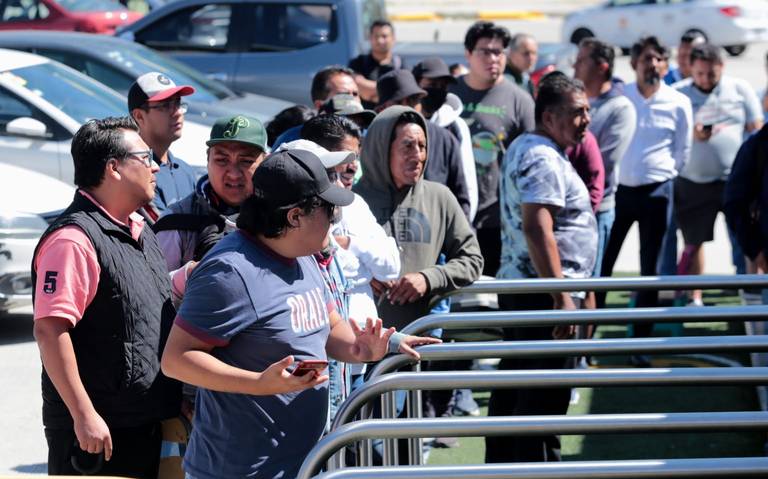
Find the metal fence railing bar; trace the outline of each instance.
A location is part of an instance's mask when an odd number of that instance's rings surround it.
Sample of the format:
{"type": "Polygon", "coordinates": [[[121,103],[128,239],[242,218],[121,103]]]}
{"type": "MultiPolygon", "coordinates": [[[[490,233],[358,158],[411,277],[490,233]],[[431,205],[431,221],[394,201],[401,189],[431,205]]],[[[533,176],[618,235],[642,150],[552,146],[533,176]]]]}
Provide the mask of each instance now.
{"type": "Polygon", "coordinates": [[[386,468],[378,467],[344,469],[323,474],[317,479],[440,479],[449,477],[467,479],[629,479],[730,478],[768,478],[768,457],[744,457],[737,458],[680,459],[664,460],[599,461],[570,461],[561,463],[464,465],[448,466],[410,466],[386,468]]]}
{"type": "MultiPolygon", "coordinates": [[[[756,352],[768,351],[768,335],[764,336],[725,336],[630,338],[587,340],[555,340],[474,342],[446,343],[423,346],[418,349],[422,361],[463,360],[490,358],[559,357],[559,356],[649,354],[715,353],[756,352]]],[[[378,363],[369,374],[368,381],[408,365],[415,364],[415,360],[408,355],[398,354],[386,358],[378,363]]]]}
{"type": "Polygon", "coordinates": [[[436,328],[451,329],[463,329],[544,326],[568,324],[620,324],[650,322],[704,322],[762,320],[768,319],[768,306],[723,306],[719,307],[685,308],[678,307],[658,308],[627,308],[584,310],[503,311],[432,314],[419,318],[402,329],[404,334],[420,334],[436,328]]]}
{"type": "Polygon", "coordinates": [[[598,415],[496,417],[381,420],[366,420],[344,425],[321,439],[308,455],[296,479],[310,479],[332,455],[342,448],[355,442],[370,438],[388,438],[437,437],[508,436],[554,434],[570,435],[579,434],[611,434],[677,432],[730,432],[768,429],[768,411],[736,412],[648,414],[620,414],[598,415]]]}
{"type": "Polygon", "coordinates": [[[625,368],[594,370],[539,370],[491,371],[411,372],[387,374],[369,381],[350,395],[338,411],[331,428],[333,430],[350,421],[365,403],[385,393],[400,390],[447,390],[463,388],[478,389],[572,387],[608,387],[680,385],[745,385],[768,384],[768,367],[744,367],[740,368],[661,368],[631,369],[625,368]]]}

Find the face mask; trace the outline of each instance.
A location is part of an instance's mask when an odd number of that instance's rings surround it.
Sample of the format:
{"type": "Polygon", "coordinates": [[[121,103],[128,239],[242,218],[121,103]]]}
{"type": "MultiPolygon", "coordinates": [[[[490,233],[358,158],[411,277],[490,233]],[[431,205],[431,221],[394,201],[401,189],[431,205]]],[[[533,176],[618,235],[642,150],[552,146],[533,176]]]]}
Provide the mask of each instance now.
{"type": "Polygon", "coordinates": [[[425,111],[430,112],[436,112],[444,103],[446,99],[448,93],[446,89],[432,87],[434,88],[427,88],[423,89],[428,93],[422,100],[422,105],[425,111]]]}

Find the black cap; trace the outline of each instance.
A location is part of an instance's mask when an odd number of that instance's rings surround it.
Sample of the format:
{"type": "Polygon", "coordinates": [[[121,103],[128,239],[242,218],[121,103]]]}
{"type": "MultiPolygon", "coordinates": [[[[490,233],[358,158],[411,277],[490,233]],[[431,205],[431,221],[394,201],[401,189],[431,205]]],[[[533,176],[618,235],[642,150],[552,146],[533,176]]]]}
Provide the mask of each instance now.
{"type": "Polygon", "coordinates": [[[280,151],[269,156],[255,171],[252,180],[254,188],[254,195],[275,208],[289,206],[315,196],[319,197],[333,205],[344,206],[351,204],[354,199],[354,195],[351,191],[335,185],[329,181],[327,172],[320,159],[310,151],[294,149],[280,151]]]}
{"type": "Polygon", "coordinates": [[[426,96],[427,92],[419,87],[413,75],[410,71],[402,69],[398,69],[389,72],[379,78],[376,85],[380,105],[390,101],[396,102],[414,95],[419,95],[426,96]]]}
{"type": "Polygon", "coordinates": [[[456,83],[456,79],[451,74],[447,64],[439,57],[428,57],[415,65],[412,71],[414,77],[418,79],[425,78],[435,79],[438,78],[448,78],[452,83],[456,83]]]}

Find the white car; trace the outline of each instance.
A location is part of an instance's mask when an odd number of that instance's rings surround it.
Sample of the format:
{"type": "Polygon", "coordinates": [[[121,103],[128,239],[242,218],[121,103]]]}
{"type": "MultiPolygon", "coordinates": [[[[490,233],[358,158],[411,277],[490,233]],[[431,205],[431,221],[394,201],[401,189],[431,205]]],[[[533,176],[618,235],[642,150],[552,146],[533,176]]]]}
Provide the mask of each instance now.
{"type": "Polygon", "coordinates": [[[0,163],[0,313],[7,313],[10,309],[31,305],[32,286],[30,269],[34,250],[40,237],[47,227],[49,222],[56,218],[72,201],[75,191],[74,187],[51,177],[32,171],[0,163]]]}
{"type": "Polygon", "coordinates": [[[764,0],[610,0],[600,5],[579,11],[566,16],[562,29],[562,38],[564,42],[578,43],[583,38],[594,37],[621,48],[626,52],[641,36],[654,35],[667,47],[677,46],[682,35],[688,32],[701,32],[710,43],[726,48],[727,53],[735,56],[741,54],[749,43],[768,41],[768,3],[764,0]]]}
{"type": "MultiPolygon", "coordinates": [[[[127,115],[127,103],[124,97],[100,83],[64,65],[40,56],[13,50],[0,49],[0,162],[34,170],[72,184],[74,180],[74,169],[70,153],[71,139],[81,125],[89,119],[127,115]]],[[[202,170],[206,167],[206,142],[211,128],[185,120],[182,138],[171,145],[171,152],[197,169],[202,170]]]]}

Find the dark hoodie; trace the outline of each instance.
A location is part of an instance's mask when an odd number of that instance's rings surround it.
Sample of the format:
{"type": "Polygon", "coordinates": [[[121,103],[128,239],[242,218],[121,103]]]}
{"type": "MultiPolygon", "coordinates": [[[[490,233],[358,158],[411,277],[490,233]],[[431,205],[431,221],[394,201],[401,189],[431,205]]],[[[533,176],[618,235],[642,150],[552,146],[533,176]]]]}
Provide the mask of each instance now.
{"type": "MultiPolygon", "coordinates": [[[[414,185],[397,190],[391,175],[389,164],[390,148],[397,120],[406,112],[416,112],[411,107],[393,106],[382,111],[371,124],[364,140],[361,157],[364,175],[354,189],[366,201],[377,220],[389,235],[395,238],[400,250],[401,264],[401,275],[417,272],[423,273],[429,283],[429,293],[416,302],[400,306],[393,305],[384,299],[378,307],[378,312],[387,327],[394,326],[399,329],[429,312],[429,300],[432,296],[465,286],[479,278],[483,265],[483,260],[477,240],[455,197],[448,188],[440,184],[421,179],[414,185]],[[445,264],[437,265],[438,257],[443,252],[446,258],[445,264]]],[[[426,136],[427,126],[423,117],[418,115],[426,136]]],[[[429,138],[427,134],[427,146],[429,149],[429,138]]]]}

